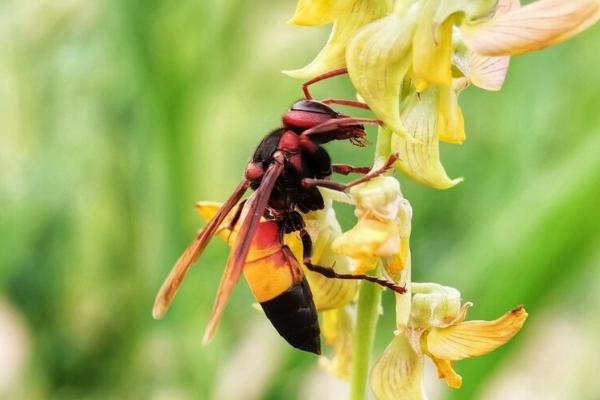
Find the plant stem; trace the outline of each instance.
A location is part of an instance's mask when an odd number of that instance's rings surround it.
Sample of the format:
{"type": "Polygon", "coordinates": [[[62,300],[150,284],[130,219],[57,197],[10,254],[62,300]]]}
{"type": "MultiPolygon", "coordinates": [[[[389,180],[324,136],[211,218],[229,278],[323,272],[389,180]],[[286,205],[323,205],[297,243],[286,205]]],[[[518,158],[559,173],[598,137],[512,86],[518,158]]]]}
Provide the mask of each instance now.
{"type": "MultiPolygon", "coordinates": [[[[353,348],[352,369],[350,388],[350,400],[366,400],[368,374],[370,369],[370,358],[373,346],[376,327],[379,317],[382,288],[378,285],[362,282],[360,286],[357,311],[357,318],[355,331],[353,348]]],[[[378,274],[379,268],[377,268],[374,275],[378,274]]]]}

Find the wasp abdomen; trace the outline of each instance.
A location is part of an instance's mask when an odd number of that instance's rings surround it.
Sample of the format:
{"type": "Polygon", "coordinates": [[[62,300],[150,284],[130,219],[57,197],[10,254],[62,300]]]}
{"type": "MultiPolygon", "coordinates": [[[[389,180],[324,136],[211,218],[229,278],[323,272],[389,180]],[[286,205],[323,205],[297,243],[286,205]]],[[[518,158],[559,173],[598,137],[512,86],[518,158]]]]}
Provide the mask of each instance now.
{"type": "Polygon", "coordinates": [[[302,281],[294,285],[278,296],[270,300],[260,303],[265,313],[280,335],[290,344],[294,347],[299,349],[317,354],[321,354],[320,341],[320,332],[317,312],[313,300],[310,288],[305,278],[302,281]]]}

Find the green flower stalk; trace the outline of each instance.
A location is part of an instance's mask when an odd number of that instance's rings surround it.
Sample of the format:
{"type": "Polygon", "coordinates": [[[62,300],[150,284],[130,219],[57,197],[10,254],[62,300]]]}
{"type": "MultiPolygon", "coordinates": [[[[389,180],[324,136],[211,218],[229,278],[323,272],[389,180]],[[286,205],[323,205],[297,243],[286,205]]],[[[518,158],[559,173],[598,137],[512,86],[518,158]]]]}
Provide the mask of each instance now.
{"type": "MultiPolygon", "coordinates": [[[[295,14],[288,23],[305,26],[334,24],[330,37],[318,56],[304,68],[284,72],[293,77],[307,80],[340,69],[346,70],[359,98],[383,124],[379,129],[373,168],[378,169],[394,152],[398,157],[395,167],[410,179],[437,189],[448,189],[461,182],[463,178],[449,178],[440,160],[439,143],[462,144],[466,138],[464,116],[459,105],[459,94],[471,85],[490,91],[499,91],[504,84],[511,57],[544,48],[562,42],[585,30],[600,18],[600,0],[540,0],[521,7],[519,0],[299,0],[295,14]]],[[[381,288],[364,282],[359,285],[356,304],[346,298],[338,308],[323,313],[325,341],[334,347],[336,355],[321,362],[328,370],[350,381],[351,400],[361,400],[367,397],[367,379],[377,399],[426,399],[422,381],[424,357],[429,357],[437,368],[438,376],[454,389],[460,388],[463,379],[453,369],[453,362],[489,353],[505,343],[520,331],[527,317],[525,309],[519,306],[493,321],[464,321],[471,303],[462,303],[459,290],[437,284],[411,282],[411,261],[410,246],[412,207],[402,194],[399,181],[394,176],[382,175],[351,188],[347,194],[328,194],[330,199],[354,204],[357,223],[350,229],[321,240],[323,258],[342,260],[341,268],[359,274],[383,275],[408,290],[403,294],[396,294],[396,327],[390,344],[376,362],[372,363],[373,340],[381,306],[381,288]],[[352,317],[352,307],[357,309],[356,321],[352,317]]],[[[319,234],[311,232],[311,236],[319,243],[319,234]]],[[[329,224],[339,226],[332,215],[329,224]]]]}

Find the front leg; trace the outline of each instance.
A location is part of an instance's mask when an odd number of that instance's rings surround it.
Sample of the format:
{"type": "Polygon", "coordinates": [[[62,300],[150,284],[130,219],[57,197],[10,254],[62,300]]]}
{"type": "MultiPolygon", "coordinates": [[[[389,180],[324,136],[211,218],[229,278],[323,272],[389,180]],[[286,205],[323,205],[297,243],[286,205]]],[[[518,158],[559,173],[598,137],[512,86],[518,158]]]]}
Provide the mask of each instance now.
{"type": "Polygon", "coordinates": [[[302,185],[304,188],[308,188],[316,186],[327,188],[338,191],[345,191],[352,187],[368,181],[387,172],[394,164],[398,159],[398,154],[392,154],[388,159],[385,165],[378,169],[369,171],[366,175],[349,183],[346,184],[324,179],[316,179],[306,178],[302,179],[302,185]]]}

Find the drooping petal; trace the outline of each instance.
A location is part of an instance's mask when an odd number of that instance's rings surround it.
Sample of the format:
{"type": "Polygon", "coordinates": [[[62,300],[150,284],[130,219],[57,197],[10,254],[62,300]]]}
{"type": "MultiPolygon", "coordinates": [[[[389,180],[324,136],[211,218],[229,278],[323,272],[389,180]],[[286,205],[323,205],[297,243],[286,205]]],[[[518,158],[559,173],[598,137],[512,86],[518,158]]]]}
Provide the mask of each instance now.
{"type": "Polygon", "coordinates": [[[439,86],[438,115],[438,123],[439,139],[445,142],[455,144],[460,144],[464,141],[466,136],[464,126],[464,118],[458,102],[457,95],[453,87],[448,85],[448,86],[439,86]]]}
{"type": "Polygon", "coordinates": [[[402,134],[406,133],[400,117],[399,109],[401,92],[404,79],[411,65],[411,59],[410,54],[413,34],[417,24],[421,6],[419,2],[410,4],[400,1],[390,15],[375,21],[359,30],[348,45],[346,56],[348,72],[354,86],[359,94],[369,106],[375,115],[393,130],[402,134]]]}
{"type": "Polygon", "coordinates": [[[348,307],[322,312],[323,324],[323,335],[327,344],[334,347],[335,353],[334,358],[321,357],[319,361],[320,365],[327,371],[340,378],[346,380],[350,380],[352,356],[354,320],[348,307]]]}
{"type": "Polygon", "coordinates": [[[440,161],[439,146],[439,121],[438,110],[439,92],[434,86],[421,94],[419,99],[415,94],[404,110],[402,115],[407,134],[403,136],[393,134],[392,141],[392,151],[399,153],[399,160],[396,165],[403,172],[414,180],[438,189],[447,189],[462,181],[462,178],[450,179],[440,161]],[[406,136],[412,137],[417,140],[407,140],[406,136]]]}
{"type": "Polygon", "coordinates": [[[417,400],[426,399],[422,386],[423,364],[423,357],[415,352],[404,334],[400,334],[393,339],[373,368],[370,379],[371,387],[378,400],[399,400],[397,399],[417,400]]]}
{"type": "Polygon", "coordinates": [[[566,40],[585,30],[597,21],[600,16],[600,2],[596,0],[540,0],[482,22],[465,23],[461,28],[462,39],[472,50],[482,55],[497,56],[516,55],[542,49],[566,40]]]}
{"type": "Polygon", "coordinates": [[[453,369],[452,362],[447,360],[440,359],[435,357],[430,357],[436,367],[437,373],[439,379],[444,379],[449,387],[456,389],[459,389],[462,385],[462,377],[453,369]]]}
{"type": "Polygon", "coordinates": [[[520,306],[508,312],[501,317],[493,321],[470,321],[457,323],[444,328],[431,328],[425,339],[426,352],[439,359],[454,361],[482,355],[494,350],[507,342],[521,329],[528,315],[524,307],[520,306]]]}
{"type": "Polygon", "coordinates": [[[362,27],[379,18],[383,17],[389,10],[389,0],[344,0],[340,1],[330,0],[300,0],[296,13],[289,22],[298,25],[319,25],[334,22],[333,28],[326,44],[313,61],[301,69],[282,71],[292,77],[302,79],[311,79],[317,76],[333,70],[345,67],[346,63],[345,56],[347,44],[357,31],[362,27]]]}

